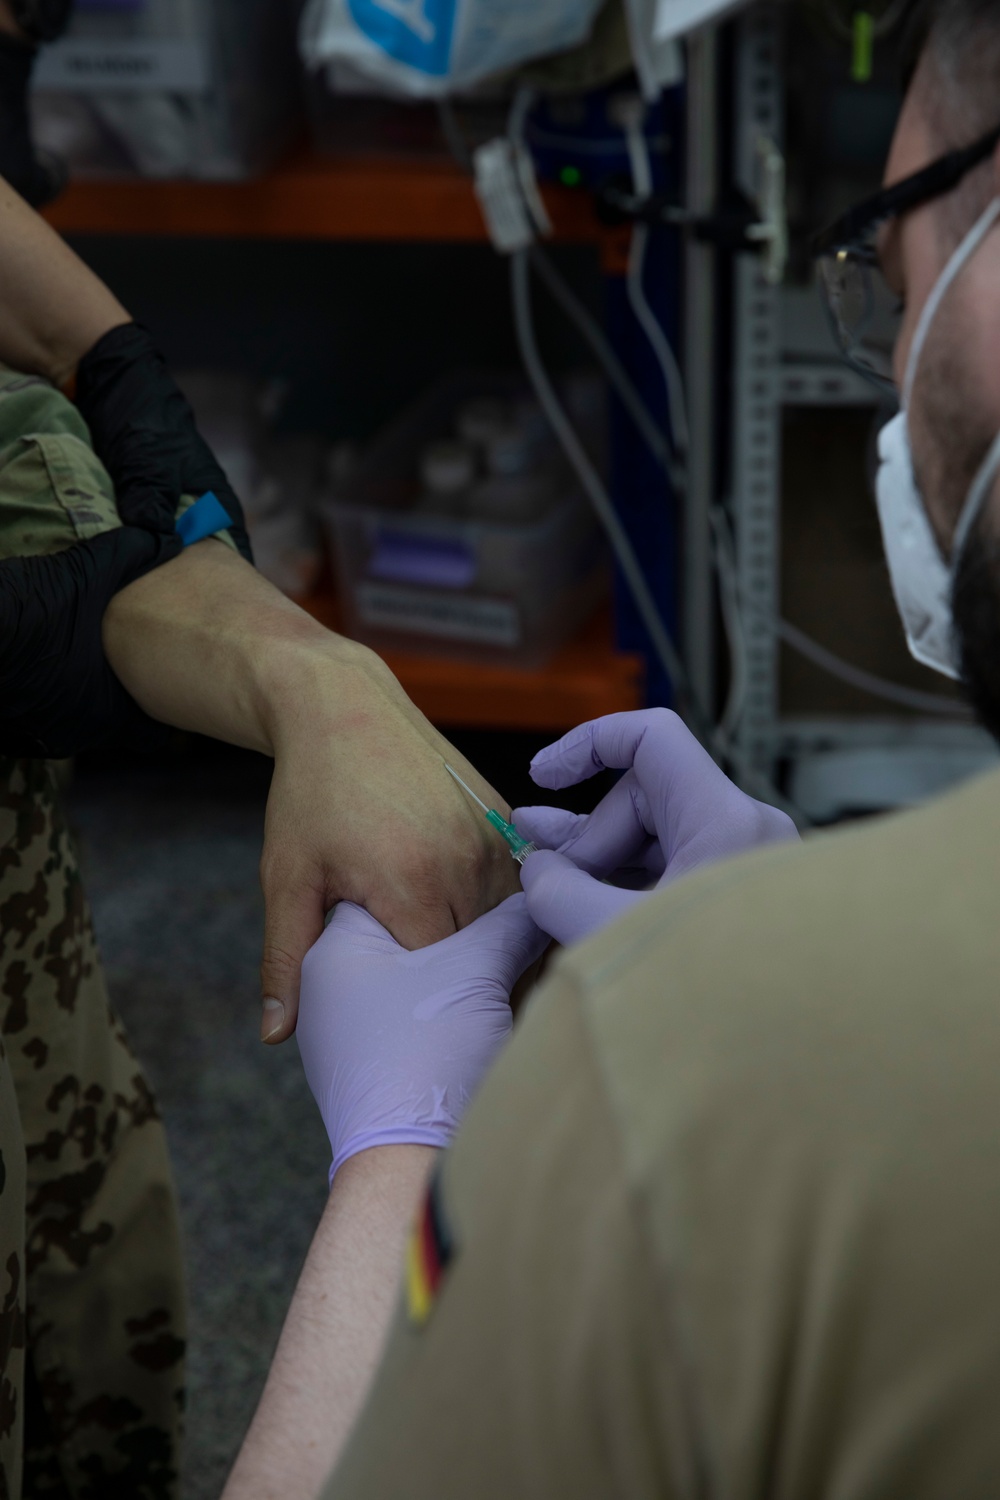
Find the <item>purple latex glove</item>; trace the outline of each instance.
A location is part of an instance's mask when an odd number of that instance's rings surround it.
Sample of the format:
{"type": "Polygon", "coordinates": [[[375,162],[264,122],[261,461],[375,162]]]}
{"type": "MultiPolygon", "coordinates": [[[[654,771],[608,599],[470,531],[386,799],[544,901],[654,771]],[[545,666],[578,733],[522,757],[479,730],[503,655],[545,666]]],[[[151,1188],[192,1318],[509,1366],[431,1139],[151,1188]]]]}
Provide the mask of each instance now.
{"type": "Polygon", "coordinates": [[[404,950],[366,910],[343,901],[303,962],[300,1005],[296,1035],[307,1078],[327,1129],[333,1153],[330,1181],[346,1159],[374,1145],[399,1144],[447,1145],[479,1084],[512,1027],[509,994],[521,975],[549,943],[529,917],[524,895],[514,895],[458,933],[417,951],[404,950]]]}
{"type": "Polygon", "coordinates": [[[601,928],[647,895],[650,887],[667,884],[693,869],[760,845],[797,838],[795,826],[784,813],[741,792],[719,768],[675,713],[663,708],[617,714],[583,724],[537,754],[531,764],[532,779],[544,787],[558,789],[583,781],[605,767],[626,772],[591,814],[579,816],[551,807],[519,807],[512,816],[519,833],[539,845],[539,852],[528,857],[521,874],[530,913],[538,925],[564,945],[574,942],[601,928]],[[632,890],[602,883],[610,878],[632,885],[632,890]]]}

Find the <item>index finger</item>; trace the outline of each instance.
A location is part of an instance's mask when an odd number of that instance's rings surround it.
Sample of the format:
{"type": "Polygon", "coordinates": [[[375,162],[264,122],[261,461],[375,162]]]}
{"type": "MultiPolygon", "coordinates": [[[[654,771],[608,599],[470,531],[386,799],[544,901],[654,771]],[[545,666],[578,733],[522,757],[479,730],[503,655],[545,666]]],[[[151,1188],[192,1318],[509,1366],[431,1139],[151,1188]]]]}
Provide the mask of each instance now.
{"type": "Polygon", "coordinates": [[[689,760],[693,754],[699,759],[710,759],[678,715],[667,709],[656,709],[618,713],[584,723],[538,753],[531,763],[531,775],[537,784],[554,789],[560,789],[587,779],[603,769],[627,769],[633,766],[647,741],[655,744],[654,767],[667,758],[689,760]]]}
{"type": "Polygon", "coordinates": [[[602,879],[635,860],[655,832],[646,799],[632,772],[628,772],[614,785],[589,816],[582,820],[558,848],[558,852],[569,858],[578,866],[597,878],[602,879]]]}

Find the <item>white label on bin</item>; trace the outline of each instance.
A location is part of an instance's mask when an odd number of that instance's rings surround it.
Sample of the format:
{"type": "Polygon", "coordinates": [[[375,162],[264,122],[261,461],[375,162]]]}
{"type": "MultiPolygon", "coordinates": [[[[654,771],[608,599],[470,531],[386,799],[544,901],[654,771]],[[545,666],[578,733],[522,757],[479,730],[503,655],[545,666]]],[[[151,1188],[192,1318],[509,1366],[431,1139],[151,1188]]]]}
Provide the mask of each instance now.
{"type": "Polygon", "coordinates": [[[80,92],[144,92],[159,91],[182,92],[206,92],[211,82],[207,49],[202,41],[122,40],[65,38],[41,49],[34,77],[35,87],[80,92]]]}
{"type": "Polygon", "coordinates": [[[516,606],[508,601],[429,590],[410,589],[389,584],[366,582],[357,588],[357,602],[361,620],[367,625],[429,635],[441,638],[507,647],[520,645],[521,633],[519,615],[516,606]]]}

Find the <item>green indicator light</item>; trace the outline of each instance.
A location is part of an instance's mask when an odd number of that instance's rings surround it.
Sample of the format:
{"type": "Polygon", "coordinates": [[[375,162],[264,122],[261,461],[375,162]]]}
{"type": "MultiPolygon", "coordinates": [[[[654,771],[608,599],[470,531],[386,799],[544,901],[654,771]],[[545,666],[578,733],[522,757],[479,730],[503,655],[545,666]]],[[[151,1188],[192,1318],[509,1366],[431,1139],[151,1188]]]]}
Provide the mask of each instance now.
{"type": "Polygon", "coordinates": [[[572,166],[566,166],[561,169],[559,174],[560,180],[565,186],[572,187],[579,186],[582,181],[582,174],[579,168],[572,166]]]}
{"type": "Polygon", "coordinates": [[[853,33],[852,80],[857,83],[867,83],[871,81],[874,57],[874,20],[872,14],[860,9],[853,16],[853,33]]]}

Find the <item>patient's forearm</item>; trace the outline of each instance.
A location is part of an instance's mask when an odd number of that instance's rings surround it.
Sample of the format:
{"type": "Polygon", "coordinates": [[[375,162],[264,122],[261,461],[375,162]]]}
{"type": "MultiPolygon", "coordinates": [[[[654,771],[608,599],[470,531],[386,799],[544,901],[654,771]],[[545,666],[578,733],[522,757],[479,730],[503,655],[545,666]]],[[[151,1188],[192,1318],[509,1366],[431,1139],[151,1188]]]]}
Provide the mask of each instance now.
{"type": "Polygon", "coordinates": [[[61,386],[73,375],[81,359],[108,330],[131,320],[128,313],[100,280],[7,182],[0,178],[0,360],[15,369],[41,375],[61,386]]]}
{"type": "Polygon", "coordinates": [[[116,675],[148,714],[164,722],[269,754],[274,753],[276,738],[297,714],[303,695],[308,695],[310,715],[321,733],[325,708],[342,710],[351,700],[351,684],[365,679],[362,649],[322,628],[230,549],[208,539],[121,591],[111,602],[105,616],[103,636],[106,653],[116,675]],[[323,703],[334,682],[343,679],[336,703],[323,703]]]}
{"type": "Polygon", "coordinates": [[[225,546],[209,538],[116,594],[105,614],[103,638],[108,660],[122,684],[152,717],[274,756],[275,766],[268,801],[260,876],[265,899],[265,938],[262,974],[265,1040],[282,1040],[295,1026],[300,960],[322,931],[325,912],[342,898],[364,906],[407,948],[437,942],[495,905],[517,887],[517,867],[474,805],[443,768],[447,760],[482,798],[508,816],[506,803],[412,705],[389,670],[371,651],[323,629],[225,546]]]}

